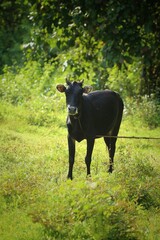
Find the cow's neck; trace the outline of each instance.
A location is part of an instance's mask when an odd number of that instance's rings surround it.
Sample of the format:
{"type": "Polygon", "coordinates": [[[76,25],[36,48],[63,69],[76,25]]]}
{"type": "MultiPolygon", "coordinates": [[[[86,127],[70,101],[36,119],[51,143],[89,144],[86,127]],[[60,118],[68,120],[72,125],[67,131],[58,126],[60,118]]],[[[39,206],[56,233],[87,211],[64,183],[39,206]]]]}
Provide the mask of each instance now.
{"type": "Polygon", "coordinates": [[[72,125],[72,129],[75,129],[81,132],[81,134],[82,132],[84,136],[84,129],[83,131],[82,120],[81,122],[82,118],[82,114],[80,114],[76,116],[69,116],[71,125],[72,125]]]}

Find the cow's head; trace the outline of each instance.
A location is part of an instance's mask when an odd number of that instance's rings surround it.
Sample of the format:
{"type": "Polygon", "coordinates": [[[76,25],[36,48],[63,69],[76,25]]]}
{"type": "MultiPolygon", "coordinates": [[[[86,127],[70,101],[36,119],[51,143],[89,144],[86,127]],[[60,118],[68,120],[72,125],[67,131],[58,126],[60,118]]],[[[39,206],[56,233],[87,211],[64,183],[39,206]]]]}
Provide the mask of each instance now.
{"type": "Polygon", "coordinates": [[[67,110],[69,115],[71,115],[75,116],[79,114],[81,106],[82,101],[82,97],[83,93],[88,93],[90,92],[92,88],[91,86],[87,86],[83,87],[83,81],[77,82],[78,81],[71,82],[68,80],[66,80],[66,86],[62,84],[58,84],[56,87],[59,92],[64,93],[65,93],[66,97],[67,110]]]}

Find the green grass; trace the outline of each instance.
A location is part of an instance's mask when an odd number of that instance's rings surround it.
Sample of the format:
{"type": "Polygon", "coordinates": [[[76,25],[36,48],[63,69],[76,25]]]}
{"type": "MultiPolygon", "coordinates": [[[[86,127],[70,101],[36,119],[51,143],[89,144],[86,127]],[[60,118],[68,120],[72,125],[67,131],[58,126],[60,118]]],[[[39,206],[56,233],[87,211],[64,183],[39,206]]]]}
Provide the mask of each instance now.
{"type": "MultiPolygon", "coordinates": [[[[160,141],[150,140],[141,140],[119,139],[117,143],[117,149],[115,157],[115,170],[112,175],[107,173],[108,165],[108,154],[102,139],[96,140],[91,168],[92,172],[92,178],[86,179],[86,170],[84,159],[86,145],[85,141],[77,144],[76,159],[74,170],[74,181],[67,181],[66,178],[68,167],[68,154],[65,123],[65,111],[60,105],[65,102],[60,102],[53,111],[44,108],[44,113],[35,101],[36,119],[32,109],[27,104],[20,106],[14,106],[3,101],[0,105],[0,136],[1,140],[0,149],[0,169],[1,173],[0,182],[0,225],[1,239],[6,240],[25,240],[80,239],[96,240],[109,239],[123,239],[131,240],[137,239],[156,240],[160,239],[160,177],[160,141]]],[[[150,129],[143,125],[132,117],[124,117],[120,131],[120,135],[150,136],[159,137],[160,128],[150,129]]],[[[49,103],[49,99],[45,99],[45,104],[49,103]]]]}

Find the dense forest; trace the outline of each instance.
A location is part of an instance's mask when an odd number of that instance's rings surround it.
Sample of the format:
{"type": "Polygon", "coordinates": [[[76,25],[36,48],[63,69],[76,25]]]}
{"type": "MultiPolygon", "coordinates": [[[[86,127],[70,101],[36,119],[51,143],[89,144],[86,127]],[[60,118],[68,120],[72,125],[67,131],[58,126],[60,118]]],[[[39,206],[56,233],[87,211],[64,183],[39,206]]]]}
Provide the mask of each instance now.
{"type": "Polygon", "coordinates": [[[155,0],[115,0],[0,0],[0,7],[0,154],[0,238],[4,240],[59,240],[63,239],[76,240],[160,240],[160,160],[160,101],[160,2],[155,0]],[[103,141],[99,138],[95,144],[92,162],[92,176],[86,179],[86,169],[84,161],[84,154],[86,150],[86,141],[77,144],[76,158],[73,181],[66,180],[68,165],[67,133],[65,124],[66,114],[64,96],[56,91],[56,85],[65,82],[66,77],[72,80],[84,80],[84,84],[92,86],[93,90],[109,88],[120,93],[125,105],[120,132],[121,136],[134,136],[149,137],[145,139],[118,139],[113,174],[107,172],[109,160],[103,141]]]}

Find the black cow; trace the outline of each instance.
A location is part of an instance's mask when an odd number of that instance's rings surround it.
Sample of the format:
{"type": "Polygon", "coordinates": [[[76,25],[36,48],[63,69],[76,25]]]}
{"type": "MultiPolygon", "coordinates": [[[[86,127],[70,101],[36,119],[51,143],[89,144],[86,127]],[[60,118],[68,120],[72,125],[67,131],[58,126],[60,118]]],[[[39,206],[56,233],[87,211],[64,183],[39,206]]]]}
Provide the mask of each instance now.
{"type": "Polygon", "coordinates": [[[90,92],[92,88],[89,86],[83,87],[83,81],[77,82],[78,81],[71,82],[66,79],[66,86],[62,84],[57,85],[57,90],[62,93],[65,93],[66,97],[66,101],[68,113],[67,119],[68,137],[69,159],[69,165],[68,178],[72,179],[72,173],[75,155],[75,140],[79,142],[85,139],[87,140],[87,151],[85,161],[87,168],[87,175],[91,174],[90,173],[90,169],[91,159],[95,139],[103,135],[105,143],[108,148],[110,161],[109,168],[109,172],[112,172],[113,168],[113,162],[115,150],[116,138],[110,138],[105,136],[117,136],[121,122],[123,110],[123,102],[118,93],[114,92],[110,90],[103,90],[90,92]]]}

